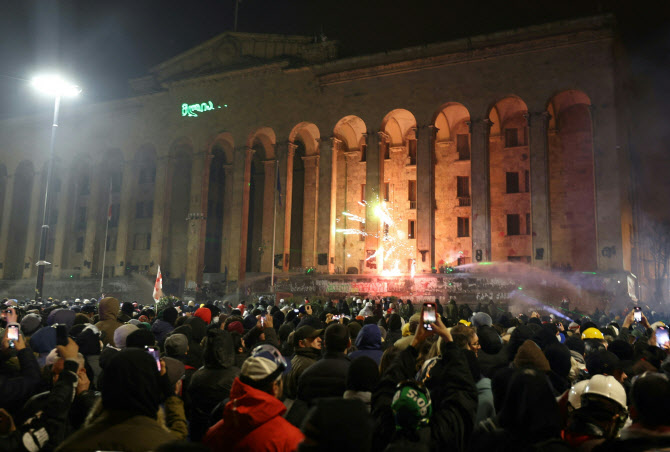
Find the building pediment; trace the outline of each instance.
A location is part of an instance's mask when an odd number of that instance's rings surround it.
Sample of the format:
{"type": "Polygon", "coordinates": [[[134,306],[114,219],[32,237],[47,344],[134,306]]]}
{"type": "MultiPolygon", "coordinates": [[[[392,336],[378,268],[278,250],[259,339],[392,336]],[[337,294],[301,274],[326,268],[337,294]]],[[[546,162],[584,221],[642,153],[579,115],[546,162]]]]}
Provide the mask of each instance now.
{"type": "Polygon", "coordinates": [[[280,60],[291,60],[299,64],[323,63],[337,57],[336,42],[305,36],[226,32],[151,68],[148,75],[131,81],[132,90],[139,94],[158,90],[163,83],[260,66],[280,60]]]}

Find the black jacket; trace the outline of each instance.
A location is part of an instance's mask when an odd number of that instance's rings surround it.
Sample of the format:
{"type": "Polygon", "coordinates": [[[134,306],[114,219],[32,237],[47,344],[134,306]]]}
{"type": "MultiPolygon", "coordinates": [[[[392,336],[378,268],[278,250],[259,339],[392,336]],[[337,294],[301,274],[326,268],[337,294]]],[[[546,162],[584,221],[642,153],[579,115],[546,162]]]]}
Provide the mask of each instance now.
{"type": "MultiPolygon", "coordinates": [[[[463,352],[453,343],[446,343],[442,357],[433,367],[430,379],[426,381],[426,387],[430,390],[433,412],[430,422],[430,450],[441,450],[460,451],[465,450],[473,430],[478,400],[476,387],[463,352]]],[[[397,384],[404,380],[413,379],[415,373],[415,365],[418,353],[414,347],[409,346],[398,355],[383,376],[372,398],[372,416],[375,421],[375,431],[373,437],[373,450],[384,450],[387,445],[396,441],[402,442],[406,439],[395,435],[395,423],[391,405],[397,384]]]]}
{"type": "Polygon", "coordinates": [[[78,368],[78,362],[67,360],[57,382],[46,398],[41,415],[30,418],[23,425],[17,425],[17,429],[8,435],[0,437],[0,450],[6,452],[25,451],[29,449],[24,445],[31,441],[40,446],[42,450],[52,450],[65,439],[67,430],[66,426],[75,387],[78,380],[76,373],[78,368]]]}
{"type": "Polygon", "coordinates": [[[288,398],[294,399],[297,397],[298,385],[298,381],[303,372],[316,363],[321,356],[321,350],[310,347],[300,348],[295,349],[295,355],[291,361],[291,368],[286,376],[284,388],[284,395],[288,398]]]}
{"type": "Polygon", "coordinates": [[[33,395],[40,385],[40,371],[38,363],[30,349],[27,347],[17,352],[16,356],[18,360],[20,369],[18,372],[7,362],[3,362],[0,366],[0,408],[4,408],[11,414],[15,413],[17,410],[29,397],[33,395]]]}
{"type": "Polygon", "coordinates": [[[210,415],[214,409],[220,402],[229,397],[233,381],[240,374],[240,369],[234,366],[235,356],[232,336],[227,331],[217,330],[210,330],[207,335],[204,351],[204,366],[195,372],[191,379],[188,391],[191,401],[191,408],[189,429],[191,441],[200,441],[211,425],[210,415]]]}
{"type": "Polygon", "coordinates": [[[346,379],[349,366],[351,361],[344,353],[337,353],[327,352],[322,359],[311,366],[303,372],[298,381],[298,399],[299,399],[311,404],[315,399],[323,397],[342,397],[346,389],[346,379]]]}

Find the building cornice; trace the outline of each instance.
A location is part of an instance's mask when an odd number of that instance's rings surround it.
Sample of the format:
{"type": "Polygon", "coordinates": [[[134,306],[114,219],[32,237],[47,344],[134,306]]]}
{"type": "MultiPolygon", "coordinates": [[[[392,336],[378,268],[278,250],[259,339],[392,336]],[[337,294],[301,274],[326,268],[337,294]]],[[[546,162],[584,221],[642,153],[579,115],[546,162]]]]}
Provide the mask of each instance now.
{"type": "Polygon", "coordinates": [[[614,39],[614,34],[611,16],[598,16],[585,19],[552,23],[507,31],[421,46],[410,47],[392,51],[343,59],[312,66],[321,86],[333,85],[350,81],[417,71],[439,67],[465,63],[518,54],[540,51],[579,44],[614,39]]]}

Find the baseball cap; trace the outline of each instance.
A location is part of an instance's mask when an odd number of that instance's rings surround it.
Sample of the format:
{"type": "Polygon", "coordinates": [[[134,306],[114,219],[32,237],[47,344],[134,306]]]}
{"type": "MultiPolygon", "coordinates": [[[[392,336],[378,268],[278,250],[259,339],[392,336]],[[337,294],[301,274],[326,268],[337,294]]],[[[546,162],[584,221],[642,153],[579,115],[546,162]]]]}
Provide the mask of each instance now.
{"type": "Polygon", "coordinates": [[[239,378],[244,383],[256,388],[261,387],[268,383],[275,381],[287,367],[286,361],[279,351],[274,346],[267,344],[262,344],[253,349],[251,356],[244,361],[239,378]]]}
{"type": "Polygon", "coordinates": [[[304,325],[296,330],[294,334],[294,346],[297,346],[300,340],[309,339],[313,339],[319,336],[323,333],[324,329],[316,329],[313,327],[308,325],[304,325]]]}

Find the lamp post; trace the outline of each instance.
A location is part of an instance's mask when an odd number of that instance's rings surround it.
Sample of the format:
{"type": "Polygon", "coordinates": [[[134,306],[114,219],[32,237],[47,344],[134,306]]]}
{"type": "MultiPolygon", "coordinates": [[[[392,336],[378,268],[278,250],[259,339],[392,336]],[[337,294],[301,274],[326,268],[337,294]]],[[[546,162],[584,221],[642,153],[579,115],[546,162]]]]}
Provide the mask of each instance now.
{"type": "Polygon", "coordinates": [[[82,91],[79,87],[68,82],[58,76],[48,75],[33,78],[31,85],[37,90],[48,95],[53,96],[55,100],[53,120],[49,151],[49,158],[47,166],[47,174],[45,184],[44,207],[40,242],[39,259],[36,264],[38,268],[36,287],[36,299],[40,300],[42,296],[45,268],[46,265],[51,265],[46,260],[49,226],[48,196],[53,167],[55,138],[58,125],[60,102],[62,97],[72,97],[77,95],[82,91]]]}

